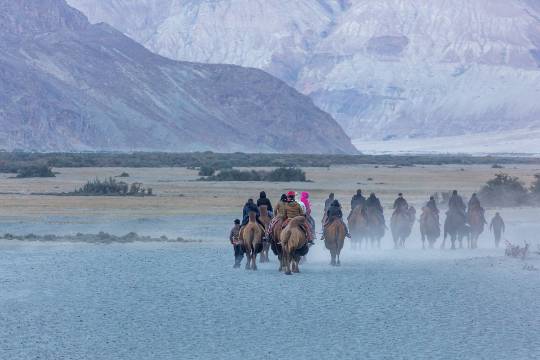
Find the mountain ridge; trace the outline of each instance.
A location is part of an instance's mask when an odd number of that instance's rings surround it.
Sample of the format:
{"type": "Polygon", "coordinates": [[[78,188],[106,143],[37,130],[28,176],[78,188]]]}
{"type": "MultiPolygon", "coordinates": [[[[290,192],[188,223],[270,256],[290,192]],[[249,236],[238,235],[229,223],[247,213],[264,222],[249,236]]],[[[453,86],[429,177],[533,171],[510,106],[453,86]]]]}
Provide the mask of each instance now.
{"type": "Polygon", "coordinates": [[[356,152],[349,139],[332,117],[314,106],[310,99],[263,71],[232,65],[213,65],[174,61],[154,54],[105,23],[91,25],[80,12],[69,7],[64,0],[24,0],[16,2],[0,0],[0,29],[7,30],[0,35],[0,76],[3,86],[0,91],[0,124],[6,129],[0,136],[0,147],[7,149],[31,149],[41,151],[70,151],[93,150],[118,151],[253,151],[266,152],[345,153],[356,152]]]}
{"type": "Polygon", "coordinates": [[[540,106],[536,100],[540,91],[540,4],[533,0],[485,0],[427,1],[421,0],[289,1],[227,0],[218,2],[183,0],[140,1],[136,10],[126,0],[114,0],[108,8],[103,0],[68,0],[94,19],[106,19],[153,51],[177,59],[232,63],[261,68],[280,78],[312,98],[316,105],[333,115],[353,139],[375,139],[450,136],[489,131],[506,131],[540,127],[540,106]]]}

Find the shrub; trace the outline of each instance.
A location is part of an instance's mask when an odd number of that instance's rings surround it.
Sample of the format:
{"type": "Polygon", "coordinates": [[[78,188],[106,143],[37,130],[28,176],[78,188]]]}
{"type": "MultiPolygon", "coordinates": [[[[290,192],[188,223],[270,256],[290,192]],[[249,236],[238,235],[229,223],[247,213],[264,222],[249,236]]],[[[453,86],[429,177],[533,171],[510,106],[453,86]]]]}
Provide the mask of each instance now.
{"type": "Polygon", "coordinates": [[[278,182],[294,182],[292,181],[301,182],[306,182],[306,175],[304,171],[298,168],[278,168],[267,173],[263,175],[263,181],[278,182]]]}
{"type": "Polygon", "coordinates": [[[532,184],[530,188],[531,196],[533,201],[538,204],[540,203],[540,174],[536,174],[535,176],[534,174],[535,179],[532,184]]]}
{"type": "Polygon", "coordinates": [[[32,165],[19,168],[17,172],[16,178],[22,178],[43,177],[55,177],[54,173],[50,167],[46,165],[32,165]]]}
{"type": "Polygon", "coordinates": [[[535,179],[532,184],[530,190],[533,194],[540,195],[540,174],[536,174],[535,176],[534,174],[535,179]]]}
{"type": "Polygon", "coordinates": [[[495,174],[495,178],[488,181],[478,194],[481,200],[488,206],[517,206],[525,204],[528,199],[528,195],[527,190],[522,182],[517,178],[504,173],[495,174]]]}
{"type": "Polygon", "coordinates": [[[201,176],[212,176],[215,174],[216,170],[214,167],[208,166],[203,166],[201,167],[200,167],[198,175],[201,176]]]}
{"type": "Polygon", "coordinates": [[[130,177],[129,173],[125,172],[122,172],[121,174],[116,177],[125,178],[130,177]]]}
{"type": "Polygon", "coordinates": [[[141,183],[133,183],[129,185],[125,182],[121,181],[117,181],[113,178],[109,178],[104,180],[96,179],[92,181],[88,181],[85,185],[71,193],[67,195],[80,195],[103,196],[139,196],[152,195],[152,189],[145,190],[141,183]]]}
{"type": "Polygon", "coordinates": [[[247,171],[242,171],[234,169],[227,169],[219,171],[216,175],[214,175],[199,179],[200,180],[215,181],[258,181],[281,182],[290,182],[294,181],[303,182],[307,181],[306,178],[305,172],[297,168],[278,168],[271,171],[257,171],[253,170],[247,171]]]}

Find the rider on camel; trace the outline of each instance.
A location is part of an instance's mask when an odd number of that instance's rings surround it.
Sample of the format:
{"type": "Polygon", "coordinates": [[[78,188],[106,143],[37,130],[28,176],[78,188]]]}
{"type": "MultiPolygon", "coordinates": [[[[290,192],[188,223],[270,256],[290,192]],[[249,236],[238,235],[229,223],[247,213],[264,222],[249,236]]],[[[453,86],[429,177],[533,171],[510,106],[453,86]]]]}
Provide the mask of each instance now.
{"type": "Polygon", "coordinates": [[[244,206],[243,211],[243,220],[241,225],[242,227],[246,225],[249,221],[249,213],[251,212],[255,212],[256,214],[256,219],[259,224],[265,228],[264,224],[261,222],[259,218],[260,214],[259,209],[252,199],[250,197],[244,206]]]}
{"type": "Polygon", "coordinates": [[[360,189],[358,189],[355,195],[352,197],[351,202],[351,209],[353,209],[357,207],[358,206],[365,206],[366,200],[366,199],[362,194],[362,190],[360,189]]]}
{"type": "Polygon", "coordinates": [[[300,203],[296,201],[295,196],[296,198],[296,193],[293,191],[291,191],[287,193],[287,202],[285,206],[285,218],[289,220],[295,218],[293,217],[301,216],[305,215],[303,208],[300,204],[300,203]]]}
{"type": "Polygon", "coordinates": [[[361,206],[363,211],[365,207],[366,202],[366,198],[362,195],[362,190],[358,189],[355,195],[352,197],[351,202],[351,209],[348,218],[349,220],[351,216],[353,211],[356,207],[361,206]]]}
{"type": "Polygon", "coordinates": [[[268,210],[269,216],[272,217],[273,215],[273,210],[271,202],[267,197],[265,191],[262,191],[261,190],[259,199],[257,201],[257,206],[260,207],[266,205],[268,210]]]}
{"type": "Polygon", "coordinates": [[[281,221],[285,220],[286,216],[287,196],[286,194],[282,194],[280,199],[274,210],[274,216],[271,221],[267,229],[266,230],[265,235],[267,239],[270,239],[273,233],[274,226],[280,221],[281,221]]]}
{"type": "Polygon", "coordinates": [[[468,203],[468,209],[469,211],[473,209],[480,208],[481,208],[480,200],[478,198],[476,193],[473,193],[468,203]]]}
{"type": "Polygon", "coordinates": [[[428,202],[426,203],[426,207],[430,209],[434,214],[438,216],[439,214],[439,210],[436,203],[434,196],[430,196],[430,198],[428,202]]]}
{"type": "Polygon", "coordinates": [[[311,203],[309,199],[309,193],[307,192],[302,192],[301,195],[301,200],[300,198],[301,203],[303,203],[306,210],[305,212],[308,217],[311,216],[311,203]]]}
{"type": "Polygon", "coordinates": [[[325,201],[325,205],[324,210],[325,214],[326,212],[331,205],[334,200],[334,193],[330,193],[328,198],[325,201]]]}
{"type": "Polygon", "coordinates": [[[287,202],[287,196],[286,194],[282,194],[277,206],[276,206],[274,214],[274,217],[279,217],[284,218],[285,216],[285,209],[287,202]]]}
{"type": "Polygon", "coordinates": [[[383,222],[383,225],[385,221],[384,218],[384,211],[379,199],[376,197],[375,193],[371,193],[367,200],[366,201],[366,208],[370,208],[375,209],[375,212],[378,216],[382,224],[383,222]]]}
{"type": "Polygon", "coordinates": [[[458,194],[457,190],[453,190],[453,192],[450,198],[449,199],[448,207],[450,212],[454,211],[458,214],[462,216],[464,221],[466,221],[466,216],[465,212],[466,210],[466,206],[461,196],[459,195],[458,194]]]}
{"type": "MultiPolygon", "coordinates": [[[[305,211],[303,206],[296,199],[296,194],[293,190],[287,193],[287,203],[285,207],[285,218],[286,224],[291,220],[296,217],[301,216],[306,216],[305,211]]],[[[307,239],[308,239],[308,243],[313,244],[313,236],[311,232],[311,228],[306,217],[305,223],[305,227],[307,239]]]]}
{"type": "MultiPolygon", "coordinates": [[[[348,228],[346,224],[343,220],[343,215],[341,206],[338,200],[334,200],[326,212],[326,221],[323,227],[326,228],[326,226],[332,223],[335,219],[339,219],[342,223],[344,226],[346,234],[346,237],[351,237],[348,228]]],[[[324,240],[324,231],[323,233],[323,237],[322,235],[321,240],[324,240]]]]}
{"type": "Polygon", "coordinates": [[[471,215],[471,212],[475,210],[479,210],[481,213],[482,218],[484,223],[487,224],[484,214],[485,212],[481,205],[476,193],[473,193],[468,203],[467,214],[468,219],[471,215]]]}
{"type": "Polygon", "coordinates": [[[402,211],[406,211],[409,207],[408,203],[405,198],[404,198],[402,193],[399,193],[398,196],[394,202],[393,206],[393,210],[394,208],[395,212],[402,211]]]}
{"type": "Polygon", "coordinates": [[[312,206],[311,202],[309,198],[309,192],[302,192],[301,194],[301,198],[300,200],[303,205],[304,203],[306,217],[310,227],[311,232],[314,234],[315,232],[315,222],[312,216],[311,217],[312,210],[312,206]]]}

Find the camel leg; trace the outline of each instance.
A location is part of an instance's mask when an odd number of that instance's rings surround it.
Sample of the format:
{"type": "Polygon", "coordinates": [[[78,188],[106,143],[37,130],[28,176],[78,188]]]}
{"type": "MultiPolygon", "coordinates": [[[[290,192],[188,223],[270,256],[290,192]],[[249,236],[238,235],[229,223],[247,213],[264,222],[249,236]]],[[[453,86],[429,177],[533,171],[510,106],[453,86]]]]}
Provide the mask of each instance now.
{"type": "Polygon", "coordinates": [[[451,238],[451,240],[452,244],[451,249],[454,250],[456,249],[455,244],[456,240],[456,236],[452,235],[451,238]]]}
{"type": "Polygon", "coordinates": [[[252,270],[257,270],[256,260],[257,258],[257,254],[254,250],[252,257],[252,270]]]}
{"type": "Polygon", "coordinates": [[[251,249],[246,249],[246,259],[245,270],[250,270],[251,268],[251,249]]]}
{"type": "Polygon", "coordinates": [[[337,265],[336,264],[335,256],[335,252],[332,250],[330,250],[331,256],[331,261],[330,265],[333,266],[337,265]]]}
{"type": "Polygon", "coordinates": [[[292,262],[292,272],[295,273],[300,273],[299,267],[299,263],[300,259],[298,258],[293,257],[292,262]]]}
{"type": "Polygon", "coordinates": [[[290,275],[292,274],[291,269],[291,255],[287,252],[285,251],[283,255],[284,259],[284,270],[286,275],[290,275]]]}
{"type": "Polygon", "coordinates": [[[340,253],[338,250],[337,255],[337,261],[336,266],[340,266],[341,265],[340,258],[340,253]]]}

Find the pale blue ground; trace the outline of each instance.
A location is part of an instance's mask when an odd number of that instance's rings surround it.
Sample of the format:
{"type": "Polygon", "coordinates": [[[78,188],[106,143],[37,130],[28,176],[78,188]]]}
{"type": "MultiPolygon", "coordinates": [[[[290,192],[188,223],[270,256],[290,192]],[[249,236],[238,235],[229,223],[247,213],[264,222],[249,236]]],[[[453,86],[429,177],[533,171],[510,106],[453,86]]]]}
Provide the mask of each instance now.
{"type": "Polygon", "coordinates": [[[145,244],[109,245],[35,244],[1,241],[0,246],[0,359],[276,359],[534,359],[540,357],[540,277],[538,272],[524,270],[522,261],[500,257],[501,251],[487,250],[450,252],[410,250],[396,252],[392,249],[353,256],[347,247],[341,268],[329,268],[327,254],[317,245],[301,274],[288,277],[277,272],[275,263],[260,266],[258,273],[232,269],[232,250],[228,246],[200,244],[145,244]]]}
{"type": "Polygon", "coordinates": [[[0,236],[9,233],[17,235],[25,235],[31,233],[42,235],[49,234],[62,235],[79,233],[95,234],[101,231],[116,235],[124,235],[129,232],[135,232],[141,235],[157,237],[164,235],[172,238],[181,237],[192,240],[218,241],[222,242],[226,237],[235,217],[241,217],[241,213],[231,215],[207,216],[195,215],[169,216],[130,218],[123,218],[107,216],[87,216],[83,217],[69,216],[50,216],[25,219],[8,217],[0,219],[0,236]]]}

